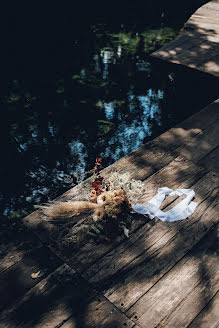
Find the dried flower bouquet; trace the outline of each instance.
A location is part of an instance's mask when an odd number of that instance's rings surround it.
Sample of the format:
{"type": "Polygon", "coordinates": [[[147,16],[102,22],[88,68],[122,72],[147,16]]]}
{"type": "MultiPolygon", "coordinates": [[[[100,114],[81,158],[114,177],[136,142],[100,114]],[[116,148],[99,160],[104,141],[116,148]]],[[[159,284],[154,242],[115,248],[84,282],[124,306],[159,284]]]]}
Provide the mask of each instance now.
{"type": "Polygon", "coordinates": [[[124,232],[127,237],[133,219],[131,203],[135,204],[144,192],[144,184],[140,181],[131,179],[129,173],[121,174],[117,172],[114,172],[110,174],[107,180],[103,179],[100,173],[102,166],[102,159],[97,157],[94,169],[93,181],[91,184],[91,190],[87,191],[88,201],[77,201],[57,202],[43,206],[41,208],[45,216],[55,219],[62,217],[63,218],[69,218],[82,213],[89,213],[92,215],[86,216],[86,220],[79,224],[74,224],[68,221],[64,230],[63,227],[58,239],[60,244],[67,246],[78,246],[87,241],[88,238],[92,238],[97,242],[104,241],[109,242],[119,234],[124,232]]]}

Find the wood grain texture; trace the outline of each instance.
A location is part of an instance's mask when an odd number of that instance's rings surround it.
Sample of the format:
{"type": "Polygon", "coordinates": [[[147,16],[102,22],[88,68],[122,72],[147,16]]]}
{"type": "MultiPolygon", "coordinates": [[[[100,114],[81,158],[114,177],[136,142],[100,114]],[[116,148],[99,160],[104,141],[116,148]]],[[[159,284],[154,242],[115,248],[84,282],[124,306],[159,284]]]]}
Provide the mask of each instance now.
{"type": "MultiPolygon", "coordinates": [[[[192,187],[196,193],[196,199],[199,204],[194,214],[185,221],[169,223],[157,222],[148,234],[143,235],[138,245],[142,252],[131,262],[125,266],[118,274],[111,278],[111,283],[105,292],[105,296],[120,309],[125,312],[143,295],[154,286],[154,284],[174,266],[176,262],[180,260],[205,234],[210,229],[214,226],[218,219],[218,192],[217,188],[219,180],[213,173],[209,173],[199,181],[192,187]]],[[[117,266],[117,258],[115,258],[114,265],[117,266]]],[[[132,253],[132,249],[129,249],[130,253],[132,253]]]]}
{"type": "Polygon", "coordinates": [[[181,64],[190,67],[209,73],[216,76],[219,76],[218,68],[219,64],[217,57],[219,54],[218,41],[219,43],[219,1],[215,2],[211,1],[204,5],[195,12],[186,23],[183,30],[179,36],[168,44],[151,54],[151,56],[166,60],[177,64],[181,64]],[[212,60],[210,61],[211,56],[212,60]]]}
{"type": "Polygon", "coordinates": [[[81,327],[85,328],[92,327],[126,327],[131,328],[136,324],[123,314],[112,304],[104,297],[96,292],[67,265],[63,264],[50,275],[38,283],[32,288],[16,303],[14,299],[13,305],[3,310],[0,316],[1,324],[1,328],[9,328],[20,327],[24,328],[28,327],[61,327],[65,328],[70,327],[81,327]]]}
{"type": "Polygon", "coordinates": [[[26,293],[19,301],[14,303],[11,307],[6,308],[0,315],[1,328],[39,328],[45,327],[52,328],[59,326],[74,314],[80,312],[82,319],[78,322],[76,327],[79,327],[79,323],[82,322],[84,312],[87,306],[86,304],[96,295],[96,292],[91,289],[81,278],[76,275],[74,270],[64,264],[47,277],[40,282],[26,293]]]}
{"type": "Polygon", "coordinates": [[[125,328],[123,327],[131,328],[135,326],[135,323],[118,310],[115,306],[102,296],[97,296],[88,304],[86,309],[83,314],[83,318],[79,313],[77,320],[76,320],[75,316],[70,317],[60,328],[78,328],[76,321],[82,323],[80,327],[87,328],[99,327],[104,328],[110,328],[114,327],[119,328],[125,328]]]}
{"type": "Polygon", "coordinates": [[[27,254],[31,252],[32,250],[37,248],[41,246],[39,239],[31,232],[26,229],[23,225],[16,222],[16,223],[9,225],[8,229],[4,229],[0,234],[0,273],[6,270],[18,262],[27,254]]]}
{"type": "Polygon", "coordinates": [[[200,160],[199,159],[198,164],[209,169],[210,170],[214,171],[218,173],[219,173],[219,160],[218,162],[219,154],[219,147],[217,147],[210,152],[204,157],[200,160]]]}
{"type": "Polygon", "coordinates": [[[215,246],[216,236],[215,229],[207,233],[201,241],[179,262],[174,266],[170,272],[166,275],[150,290],[127,312],[130,317],[135,316],[140,326],[145,327],[182,327],[187,327],[190,323],[205,306],[216,292],[219,286],[218,261],[218,254],[215,246]]]}
{"type": "Polygon", "coordinates": [[[196,39],[192,42],[187,42],[181,52],[176,53],[176,57],[174,58],[171,57],[171,61],[175,62],[195,68],[200,66],[203,62],[206,62],[206,58],[208,61],[210,58],[218,53],[218,44],[213,42],[207,41],[201,41],[196,39]]]}
{"type": "MultiPolygon", "coordinates": [[[[176,155],[172,152],[178,146],[185,145],[185,141],[188,145],[196,136],[200,134],[205,127],[207,127],[219,117],[219,102],[217,101],[204,108],[201,112],[194,115],[186,120],[176,127],[171,129],[148,144],[138,149],[130,155],[125,157],[111,166],[103,170],[103,175],[108,175],[111,171],[116,170],[120,172],[130,172],[132,177],[143,180],[152,174],[153,178],[153,182],[147,181],[147,189],[149,192],[147,196],[150,198],[155,194],[158,187],[165,185],[167,180],[169,186],[178,187],[182,182],[190,177],[197,180],[197,174],[201,170],[198,168],[187,167],[183,163],[184,159],[179,157],[176,162],[172,162],[176,155]],[[156,176],[156,172],[163,171],[162,176],[164,177],[160,179],[161,173],[156,176]],[[175,163],[173,166],[167,166],[171,163],[175,163]]],[[[125,240],[126,237],[122,235],[112,244],[97,245],[91,241],[81,247],[80,250],[70,251],[64,251],[58,247],[56,242],[57,230],[56,226],[42,219],[40,212],[37,211],[23,220],[27,227],[37,233],[43,242],[47,243],[51,249],[70,265],[81,272],[93,264],[118,245],[125,240]],[[92,251],[95,246],[95,252],[92,251]]],[[[68,197],[77,197],[81,186],[77,186],[65,194],[63,198],[68,197]]],[[[132,232],[136,231],[139,227],[143,225],[145,221],[139,220],[135,220],[132,228],[132,232]]],[[[75,219],[81,223],[87,216],[75,219]]],[[[89,184],[87,180],[83,185],[83,187],[89,188],[89,184]]],[[[190,183],[194,183],[195,181],[190,180],[190,183]]]]}
{"type": "Polygon", "coordinates": [[[206,306],[197,316],[191,323],[188,327],[191,328],[206,328],[204,327],[213,328],[217,328],[219,325],[219,310],[218,312],[219,306],[219,296],[218,291],[216,294],[210,301],[206,306]]]}
{"type": "Polygon", "coordinates": [[[198,67],[198,69],[202,70],[206,72],[210,71],[215,73],[213,74],[218,77],[219,77],[219,54],[217,54],[217,55],[207,59],[201,63],[198,67]]]}
{"type": "Polygon", "coordinates": [[[51,273],[58,267],[62,264],[62,261],[46,247],[42,246],[33,250],[29,250],[28,254],[23,255],[22,259],[18,262],[5,271],[0,275],[0,310],[7,305],[16,302],[18,298],[22,296],[30,289],[51,273]],[[39,277],[35,279],[32,279],[31,274],[37,272],[40,271],[39,277]]]}
{"type": "Polygon", "coordinates": [[[183,146],[180,147],[175,151],[179,154],[190,160],[197,162],[208,155],[209,153],[219,145],[219,120],[215,122],[189,141],[183,146]]]}

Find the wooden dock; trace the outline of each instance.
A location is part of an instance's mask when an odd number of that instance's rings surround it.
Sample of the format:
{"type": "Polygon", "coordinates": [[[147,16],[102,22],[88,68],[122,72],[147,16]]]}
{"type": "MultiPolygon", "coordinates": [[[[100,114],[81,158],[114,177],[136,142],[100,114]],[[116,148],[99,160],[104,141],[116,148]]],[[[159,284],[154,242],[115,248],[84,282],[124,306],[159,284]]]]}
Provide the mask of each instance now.
{"type": "MultiPolygon", "coordinates": [[[[166,224],[156,219],[152,220],[140,215],[135,215],[129,239],[124,235],[117,237],[113,242],[96,244],[91,240],[77,250],[68,250],[61,248],[57,242],[57,237],[63,226],[42,220],[42,214],[39,210],[24,218],[22,223],[6,223],[2,228],[0,242],[0,328],[119,328],[130,327],[214,328],[219,327],[219,300],[218,296],[219,278],[219,269],[217,237],[219,213],[219,98],[202,110],[102,171],[106,177],[111,171],[129,172],[133,178],[143,180],[147,188],[146,200],[155,195],[158,188],[164,186],[172,188],[191,188],[195,191],[198,207],[192,216],[185,220],[166,224]],[[38,277],[33,279],[30,274],[38,272],[38,277]]],[[[63,201],[80,198],[81,187],[90,187],[90,182],[86,180],[82,185],[74,187],[58,199],[63,201]]],[[[212,13],[212,25],[217,11],[217,1],[212,1],[198,10],[192,17],[201,11],[212,13]]],[[[178,200],[172,197],[164,202],[163,209],[171,208],[178,200]]],[[[210,39],[203,41],[216,43],[216,34],[208,35],[210,39]]],[[[218,66],[210,69],[205,65],[210,73],[218,75],[218,66]]],[[[168,51],[174,57],[170,47],[168,51]]],[[[80,222],[87,218],[82,216],[80,222]]],[[[196,68],[204,67],[203,63],[196,68]]],[[[158,56],[159,51],[154,54],[158,56]]]]}
{"type": "Polygon", "coordinates": [[[212,74],[219,77],[219,0],[215,0],[209,2],[197,10],[190,18],[185,25],[183,30],[177,38],[152,54],[152,56],[178,64],[184,65],[193,68],[212,74]]]}

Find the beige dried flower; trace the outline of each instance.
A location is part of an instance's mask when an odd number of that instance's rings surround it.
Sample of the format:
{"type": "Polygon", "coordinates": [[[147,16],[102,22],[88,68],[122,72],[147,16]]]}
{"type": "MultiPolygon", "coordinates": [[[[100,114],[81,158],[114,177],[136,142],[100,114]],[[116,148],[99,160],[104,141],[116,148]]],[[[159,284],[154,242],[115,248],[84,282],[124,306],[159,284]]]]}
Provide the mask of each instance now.
{"type": "Polygon", "coordinates": [[[99,207],[101,208],[96,209],[93,215],[93,220],[96,221],[101,220],[105,214],[104,208],[103,207],[99,207]]]}
{"type": "Polygon", "coordinates": [[[97,203],[97,195],[95,190],[93,189],[92,189],[90,194],[89,197],[90,195],[90,199],[93,203],[97,203]]]}
{"type": "Polygon", "coordinates": [[[97,198],[97,202],[99,205],[103,205],[104,206],[106,204],[110,203],[112,200],[113,195],[112,192],[108,191],[101,193],[97,198]]]}

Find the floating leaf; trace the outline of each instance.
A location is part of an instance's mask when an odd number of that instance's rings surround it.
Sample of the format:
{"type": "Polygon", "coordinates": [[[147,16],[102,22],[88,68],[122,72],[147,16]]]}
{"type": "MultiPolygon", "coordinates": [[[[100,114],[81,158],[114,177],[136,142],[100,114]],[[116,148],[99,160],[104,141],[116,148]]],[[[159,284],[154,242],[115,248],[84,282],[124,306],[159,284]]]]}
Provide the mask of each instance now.
{"type": "Polygon", "coordinates": [[[113,125],[115,124],[109,121],[102,120],[98,120],[98,123],[109,124],[113,125]]]}
{"type": "Polygon", "coordinates": [[[31,278],[34,279],[38,278],[40,275],[41,271],[39,270],[38,272],[34,273],[31,274],[31,278]]]}

